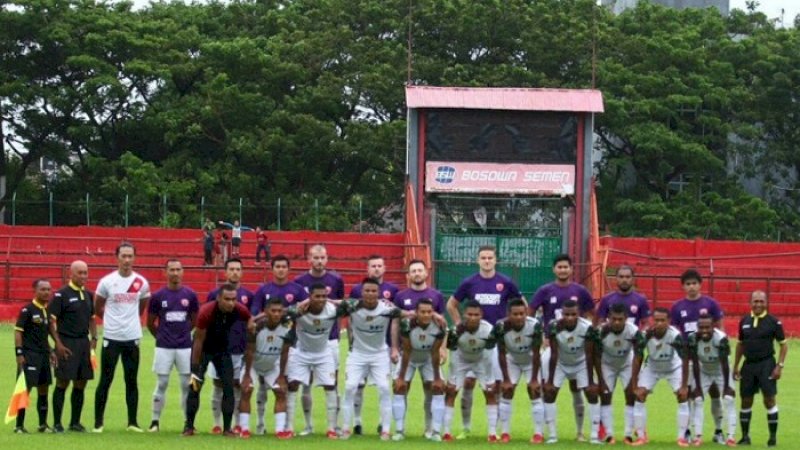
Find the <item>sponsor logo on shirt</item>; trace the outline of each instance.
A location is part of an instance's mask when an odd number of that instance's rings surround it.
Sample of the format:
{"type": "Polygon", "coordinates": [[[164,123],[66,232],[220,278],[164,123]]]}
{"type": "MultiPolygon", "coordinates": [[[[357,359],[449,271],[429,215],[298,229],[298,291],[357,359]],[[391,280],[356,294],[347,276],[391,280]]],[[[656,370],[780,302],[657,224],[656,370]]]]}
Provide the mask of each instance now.
{"type": "Polygon", "coordinates": [[[116,303],[129,304],[137,303],[139,299],[139,296],[137,292],[131,293],[117,293],[113,295],[114,300],[116,303]]]}
{"type": "Polygon", "coordinates": [[[686,310],[681,310],[680,313],[681,317],[687,317],[688,314],[686,310]]]}
{"type": "Polygon", "coordinates": [[[69,298],[68,302],[71,303],[78,301],[80,299],[77,297],[72,297],[70,298],[69,298]]]}
{"type": "Polygon", "coordinates": [[[187,313],[184,311],[170,311],[165,314],[165,322],[185,322],[187,313]]]}
{"type": "Polygon", "coordinates": [[[482,305],[499,305],[501,300],[500,294],[487,294],[475,294],[475,300],[482,305]]]}
{"type": "Polygon", "coordinates": [[[409,306],[412,304],[412,300],[409,298],[403,300],[404,305],[409,306]]]}

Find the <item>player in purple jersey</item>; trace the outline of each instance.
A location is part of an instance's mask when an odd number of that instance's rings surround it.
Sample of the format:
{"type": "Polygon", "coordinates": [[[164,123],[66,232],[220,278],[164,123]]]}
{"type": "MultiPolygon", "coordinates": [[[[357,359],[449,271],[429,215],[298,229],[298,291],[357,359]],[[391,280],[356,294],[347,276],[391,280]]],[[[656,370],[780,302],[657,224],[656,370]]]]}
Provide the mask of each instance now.
{"type": "Polygon", "coordinates": [[[181,408],[186,416],[186,400],[188,395],[191,370],[191,354],[192,338],[191,333],[196,321],[199,305],[195,292],[182,284],[184,270],[180,261],[171,258],[166,264],[167,286],[159,290],[151,297],[148,309],[147,328],[156,339],[156,345],[153,366],[153,370],[157,377],[157,382],[152,401],[152,421],[149,428],[149,432],[157,432],[160,428],[160,416],[166,401],[166,394],[171,370],[174,366],[178,372],[181,391],[181,408]]]}
{"type": "Polygon", "coordinates": [[[616,272],[616,278],[617,290],[603,297],[597,309],[597,318],[605,322],[609,315],[611,306],[616,303],[621,303],[625,305],[628,317],[628,321],[639,327],[642,330],[646,329],[649,322],[650,312],[650,307],[646,298],[635,290],[634,273],[633,269],[627,265],[620,265],[616,272]]]}
{"type": "MultiPolygon", "coordinates": [[[[237,322],[230,329],[228,341],[229,345],[229,350],[233,364],[234,380],[234,405],[235,409],[233,417],[236,424],[233,431],[238,433],[240,429],[238,422],[239,418],[238,406],[241,398],[241,391],[239,382],[243,363],[243,355],[245,351],[247,334],[245,322],[237,322]]],[[[237,258],[230,258],[225,263],[225,270],[226,282],[237,289],[237,301],[249,309],[252,303],[254,295],[251,291],[241,286],[241,280],[243,276],[243,265],[241,260],[237,258]]],[[[216,367],[212,365],[209,369],[209,374],[214,381],[214,387],[212,395],[212,410],[215,425],[211,433],[220,434],[223,430],[223,420],[221,407],[223,394],[223,386],[216,372],[216,367]]],[[[220,288],[216,288],[208,294],[207,301],[214,301],[218,296],[220,288]]]]}
{"type": "MultiPolygon", "coordinates": [[[[571,257],[566,254],[558,254],[553,261],[553,270],[555,281],[541,286],[536,292],[530,304],[530,315],[535,316],[538,310],[541,309],[541,318],[545,331],[550,321],[561,319],[563,306],[567,300],[574,300],[578,305],[580,316],[590,320],[594,320],[594,302],[591,295],[585,287],[577,283],[571,281],[573,266],[571,257]]],[[[577,439],[586,440],[583,433],[584,413],[585,408],[583,398],[574,380],[570,380],[569,384],[572,395],[577,432],[577,439]]],[[[543,381],[548,379],[549,363],[551,351],[549,344],[545,341],[544,348],[541,354],[541,369],[543,381]]]]}
{"type": "MultiPolygon", "coordinates": [[[[481,246],[478,250],[478,258],[479,272],[463,280],[447,303],[447,310],[455,326],[461,323],[459,305],[466,300],[476,300],[481,306],[484,320],[488,322],[493,326],[507,316],[507,307],[509,298],[523,298],[515,282],[509,277],[496,271],[497,259],[496,248],[492,246],[481,246]]],[[[471,414],[473,394],[475,383],[475,377],[468,377],[464,382],[461,405],[463,432],[457,436],[457,440],[465,438],[469,435],[471,425],[471,414]]],[[[502,378],[497,355],[492,358],[495,380],[499,382],[502,378]]]]}
{"type": "MultiPolygon", "coordinates": [[[[285,255],[277,255],[270,260],[273,277],[271,282],[262,285],[256,292],[250,309],[252,314],[259,314],[272,298],[282,298],[285,307],[292,306],[308,298],[308,294],[303,286],[289,279],[290,261],[285,255]]],[[[263,383],[263,379],[259,378],[256,396],[257,412],[257,421],[256,434],[264,434],[266,429],[264,420],[266,408],[268,390],[273,388],[263,383]]]]}
{"type": "MultiPolygon", "coordinates": [[[[672,306],[670,310],[671,325],[677,328],[685,338],[697,331],[697,323],[701,315],[708,315],[712,318],[714,328],[722,329],[723,314],[719,304],[716,300],[701,293],[702,283],[702,278],[699,272],[694,269],[685,270],[680,278],[685,297],[676,301],[672,306]]],[[[723,411],[720,391],[722,387],[713,384],[708,392],[711,399],[711,411],[715,425],[714,442],[725,443],[725,436],[722,430],[723,411]]],[[[694,398],[689,398],[689,404],[691,417],[690,424],[695,423],[695,405],[694,398]]],[[[695,389],[694,378],[690,377],[690,391],[695,389]]],[[[690,373],[694,372],[690,361],[690,373]]],[[[686,431],[690,438],[692,431],[686,431]]]]}
{"type": "MultiPolygon", "coordinates": [[[[327,270],[328,255],[325,245],[317,244],[310,248],[308,253],[309,271],[293,280],[298,284],[302,285],[308,294],[312,286],[316,284],[324,284],[329,299],[340,300],[345,296],[343,280],[339,275],[327,270]]],[[[338,383],[339,351],[339,343],[340,325],[336,320],[330,332],[328,346],[333,356],[336,369],[335,384],[334,391],[337,397],[337,405],[339,404],[338,383]]],[[[304,415],[306,426],[299,436],[306,436],[313,432],[311,413],[312,403],[311,388],[310,384],[303,384],[302,401],[304,415]]]]}

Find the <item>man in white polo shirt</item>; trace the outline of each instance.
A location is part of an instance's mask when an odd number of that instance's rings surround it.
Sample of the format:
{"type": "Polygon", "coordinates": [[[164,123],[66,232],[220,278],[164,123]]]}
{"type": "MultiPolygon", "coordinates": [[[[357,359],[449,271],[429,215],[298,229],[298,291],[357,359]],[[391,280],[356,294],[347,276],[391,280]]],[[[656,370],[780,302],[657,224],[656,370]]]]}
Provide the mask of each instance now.
{"type": "Polygon", "coordinates": [[[128,416],[127,431],[143,432],[138,425],[137,417],[138,403],[138,390],[137,379],[140,357],[139,343],[142,337],[141,317],[151,295],[149,285],[146,279],[132,269],[136,251],[131,243],[123,242],[116,249],[118,269],[102,278],[98,284],[95,296],[95,309],[97,317],[102,317],[104,326],[101,360],[101,374],[95,397],[95,424],[93,432],[102,433],[104,426],[104,414],[109,392],[118,360],[122,359],[123,370],[126,389],[126,400],[128,416]]]}

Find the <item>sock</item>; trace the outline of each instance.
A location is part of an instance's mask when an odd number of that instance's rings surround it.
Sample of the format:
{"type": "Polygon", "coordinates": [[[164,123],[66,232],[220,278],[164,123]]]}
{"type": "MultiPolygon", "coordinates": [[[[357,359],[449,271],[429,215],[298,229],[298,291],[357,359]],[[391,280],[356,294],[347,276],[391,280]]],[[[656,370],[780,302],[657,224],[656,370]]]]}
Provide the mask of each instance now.
{"type": "Polygon", "coordinates": [[[152,421],[159,421],[165,402],[167,389],[169,381],[169,375],[158,374],[156,386],[152,399],[152,421]]]}
{"type": "MultiPolygon", "coordinates": [[[[365,385],[359,385],[356,391],[354,401],[354,413],[353,420],[355,425],[361,425],[362,421],[362,410],[365,385]]],[[[351,425],[346,423],[343,425],[347,428],[351,425]]]]}
{"type": "MultiPolygon", "coordinates": [[[[351,386],[345,385],[343,400],[343,404],[341,408],[343,422],[346,430],[350,430],[354,407],[354,399],[356,395],[357,390],[357,386],[351,386]]],[[[327,396],[327,390],[326,393],[327,396]]]]}
{"type": "Polygon", "coordinates": [[[556,403],[544,403],[545,418],[545,422],[547,426],[549,435],[552,438],[557,437],[557,429],[556,425],[557,417],[557,410],[556,403]]]}
{"type": "Polygon", "coordinates": [[[445,406],[445,395],[432,395],[431,408],[431,413],[432,421],[431,419],[432,432],[440,433],[442,429],[442,424],[444,420],[445,406]]]}
{"type": "Polygon", "coordinates": [[[222,391],[222,387],[214,385],[213,388],[211,405],[214,424],[215,427],[222,427],[222,414],[221,409],[222,397],[223,393],[222,391]]]}
{"type": "Polygon", "coordinates": [[[590,435],[590,439],[598,439],[598,436],[601,418],[601,410],[599,402],[589,403],[589,412],[591,424],[590,435]]]}
{"type": "MultiPolygon", "coordinates": [[[[268,390],[265,382],[260,382],[256,395],[257,419],[257,429],[266,429],[265,424],[265,416],[267,400],[268,393],[267,390],[268,390]]],[[[276,431],[280,431],[283,429],[276,429],[276,431]]]]}
{"type": "Polygon", "coordinates": [[[392,407],[392,396],[389,385],[387,380],[381,380],[380,384],[377,385],[379,398],[379,403],[381,424],[383,433],[387,433],[391,430],[392,407]]]}
{"type": "MultiPolygon", "coordinates": [[[[241,388],[237,387],[234,387],[234,410],[233,414],[234,422],[234,426],[241,426],[239,419],[239,415],[240,411],[239,409],[241,398],[241,388]]],[[[249,418],[249,412],[248,415],[249,418]]]]}
{"type": "Polygon", "coordinates": [[[488,435],[496,435],[496,431],[498,418],[498,405],[486,405],[486,409],[488,425],[488,435]]]}
{"type": "Polygon", "coordinates": [[[275,428],[276,432],[286,431],[287,417],[287,412],[274,412],[275,428]]]}
{"type": "Polygon", "coordinates": [[[465,430],[471,430],[471,418],[473,399],[474,389],[468,390],[464,389],[462,395],[461,404],[462,426],[465,430]]]}
{"type": "Polygon", "coordinates": [[[749,436],[750,423],[752,414],[752,409],[742,409],[739,414],[743,437],[749,436]]]}
{"type": "Polygon", "coordinates": [[[243,431],[249,431],[249,425],[250,413],[240,412],[238,415],[238,423],[242,430],[243,431]]]}
{"type": "Polygon", "coordinates": [[[510,427],[510,420],[512,413],[512,399],[508,399],[501,397],[499,403],[499,419],[501,426],[501,433],[509,433],[510,427]]]}
{"type": "Polygon", "coordinates": [[[540,398],[538,399],[531,400],[531,414],[534,427],[534,434],[543,434],[543,430],[545,419],[544,401],[540,398]]]}
{"type": "Polygon", "coordinates": [[[301,400],[305,422],[305,428],[309,430],[313,429],[312,415],[311,414],[312,404],[311,387],[304,385],[302,389],[302,393],[301,400]]]}
{"type": "Polygon", "coordinates": [[[394,394],[392,398],[392,410],[393,416],[395,423],[396,431],[402,433],[404,430],[404,424],[406,409],[406,399],[404,395],[398,394],[394,394]]]}
{"type": "Polygon", "coordinates": [[[722,398],[718,397],[716,398],[711,398],[711,412],[714,422],[715,426],[715,430],[721,430],[722,428],[723,411],[722,410],[722,398]]]}
{"type": "Polygon", "coordinates": [[[700,437],[703,435],[704,419],[704,399],[700,398],[696,398],[693,403],[694,403],[694,407],[692,413],[692,425],[694,433],[696,437],[700,437]]]}
{"type": "Polygon", "coordinates": [[[38,394],[37,401],[37,409],[39,422],[39,426],[46,425],[47,421],[48,407],[48,400],[46,392],[45,394],[38,394]]]}
{"type": "MultiPolygon", "coordinates": [[[[634,406],[625,405],[624,412],[624,436],[629,437],[627,436],[632,436],[633,425],[634,419],[634,406]]],[[[611,428],[607,425],[607,429],[611,428]]],[[[613,410],[612,415],[613,417],[613,410]]]]}
{"type": "Polygon", "coordinates": [[[614,436],[613,419],[613,408],[610,404],[608,405],[601,405],[600,410],[601,420],[605,428],[607,436],[614,436]]]}
{"type": "Polygon", "coordinates": [[[425,431],[431,430],[432,426],[432,412],[431,408],[432,404],[432,394],[430,389],[424,389],[424,403],[425,425],[425,431]]]}
{"type": "Polygon", "coordinates": [[[285,429],[289,431],[294,431],[294,419],[296,407],[296,403],[297,391],[293,391],[289,390],[287,393],[286,423],[285,429]]]}
{"type": "Polygon", "coordinates": [[[735,434],[737,422],[737,414],[735,404],[735,397],[726,395],[723,399],[725,413],[727,417],[728,427],[728,439],[735,439],[735,434]]]}
{"type": "Polygon", "coordinates": [[[770,437],[771,440],[775,440],[778,427],[778,422],[779,418],[778,409],[777,405],[767,411],[767,420],[770,437]]]}
{"type": "Polygon", "coordinates": [[[26,414],[26,410],[27,409],[23,408],[17,411],[16,423],[16,427],[19,428],[23,428],[26,414]]]}
{"type": "Polygon", "coordinates": [[[638,433],[639,438],[643,438],[646,426],[646,416],[645,412],[646,410],[644,402],[635,401],[633,409],[633,413],[634,423],[633,430],[638,433]]]}
{"type": "Polygon", "coordinates": [[[443,428],[444,434],[450,434],[451,430],[452,422],[454,414],[454,408],[450,406],[445,406],[443,418],[443,428]]]}
{"type": "MultiPolygon", "coordinates": [[[[61,421],[65,399],[66,388],[55,387],[52,398],[54,421],[54,425],[61,425],[63,421],[61,421]]],[[[76,389],[73,387],[73,396],[76,389]]]]}
{"type": "MultiPolygon", "coordinates": [[[[73,386],[73,389],[71,393],[71,416],[70,425],[79,424],[84,402],[85,396],[85,389],[78,389],[73,386]]],[[[61,402],[62,410],[64,401],[63,393],[62,391],[61,402]]],[[[59,413],[58,419],[61,424],[61,414],[59,413]]]]}
{"type": "Polygon", "coordinates": [[[678,429],[678,438],[680,439],[685,437],[685,434],[688,428],[689,422],[690,411],[689,410],[689,402],[678,403],[677,417],[678,429]]]}
{"type": "Polygon", "coordinates": [[[577,392],[572,392],[573,400],[574,415],[575,419],[577,434],[583,435],[583,428],[584,422],[585,408],[583,396],[580,391],[575,391],[577,392]]]}
{"type": "Polygon", "coordinates": [[[336,429],[337,425],[338,417],[338,395],[336,389],[330,390],[325,390],[326,406],[327,418],[328,426],[328,430],[332,430],[336,429]]]}
{"type": "Polygon", "coordinates": [[[648,415],[647,409],[646,408],[642,410],[643,418],[643,422],[641,423],[645,424],[641,430],[641,436],[646,437],[647,433],[646,427],[648,415]]]}

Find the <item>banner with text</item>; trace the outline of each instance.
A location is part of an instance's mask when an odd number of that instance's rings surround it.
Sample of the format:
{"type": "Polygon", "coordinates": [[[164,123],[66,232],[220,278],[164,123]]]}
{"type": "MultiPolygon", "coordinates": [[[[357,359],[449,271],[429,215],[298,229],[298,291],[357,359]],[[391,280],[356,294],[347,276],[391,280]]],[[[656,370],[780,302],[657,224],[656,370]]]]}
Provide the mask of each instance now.
{"type": "Polygon", "coordinates": [[[426,192],[512,193],[544,195],[573,195],[575,191],[575,167],[571,165],[543,165],[453,162],[440,162],[428,161],[426,165],[426,192]]]}

